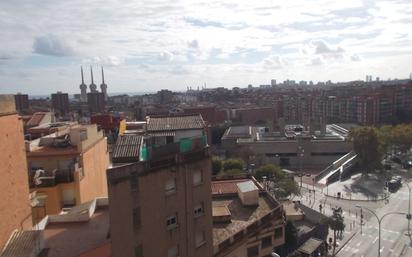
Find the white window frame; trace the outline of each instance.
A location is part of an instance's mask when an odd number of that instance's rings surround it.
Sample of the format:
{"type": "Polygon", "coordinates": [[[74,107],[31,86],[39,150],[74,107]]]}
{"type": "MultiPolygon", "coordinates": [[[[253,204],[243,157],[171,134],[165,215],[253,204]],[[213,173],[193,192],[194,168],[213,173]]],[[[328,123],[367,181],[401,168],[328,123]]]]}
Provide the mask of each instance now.
{"type": "Polygon", "coordinates": [[[168,253],[167,257],[178,257],[179,255],[179,249],[178,245],[176,245],[168,249],[168,253]]]}
{"type": "Polygon", "coordinates": [[[194,208],[194,216],[195,218],[203,216],[205,212],[204,211],[204,206],[203,202],[200,203],[195,205],[194,208]]]}
{"type": "Polygon", "coordinates": [[[201,185],[203,182],[203,170],[199,169],[201,170],[195,170],[193,173],[193,186],[201,185]],[[200,174],[200,176],[196,175],[199,174],[200,174]],[[201,179],[198,179],[199,178],[201,179]]]}
{"type": "Polygon", "coordinates": [[[178,225],[177,214],[173,214],[175,215],[172,215],[168,217],[167,216],[166,222],[166,226],[168,230],[170,230],[175,229],[178,225]]]}
{"type": "Polygon", "coordinates": [[[206,243],[205,232],[203,231],[197,231],[195,234],[195,244],[196,248],[198,248],[205,244],[206,243]]]}
{"type": "Polygon", "coordinates": [[[176,193],[176,179],[174,178],[170,179],[168,179],[165,184],[165,195],[171,195],[176,193]]]}

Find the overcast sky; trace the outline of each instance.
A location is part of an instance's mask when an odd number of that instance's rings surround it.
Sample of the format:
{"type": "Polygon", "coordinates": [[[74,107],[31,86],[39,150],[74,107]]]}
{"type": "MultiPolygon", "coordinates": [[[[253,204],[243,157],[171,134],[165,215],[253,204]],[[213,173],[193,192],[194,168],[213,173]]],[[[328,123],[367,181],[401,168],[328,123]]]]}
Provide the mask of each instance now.
{"type": "Polygon", "coordinates": [[[181,0],[168,1],[80,0],[0,0],[0,93],[12,93],[47,94],[57,91],[78,93],[80,81],[80,65],[84,66],[86,84],[90,84],[90,64],[94,68],[96,85],[101,83],[100,66],[104,65],[108,92],[144,92],[162,89],[183,90],[188,86],[226,87],[269,84],[271,79],[283,80],[344,81],[363,79],[368,74],[382,78],[407,78],[412,70],[412,0],[389,1],[371,0],[328,0],[254,1],[249,0],[217,1],[211,0],[202,2],[181,0]]]}

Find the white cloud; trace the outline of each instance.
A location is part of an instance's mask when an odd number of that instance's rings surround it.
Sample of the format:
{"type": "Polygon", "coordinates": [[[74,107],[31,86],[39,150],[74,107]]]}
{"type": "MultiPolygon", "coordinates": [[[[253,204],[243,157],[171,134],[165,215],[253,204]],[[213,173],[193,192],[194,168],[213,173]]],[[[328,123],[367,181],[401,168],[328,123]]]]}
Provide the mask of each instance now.
{"type": "Polygon", "coordinates": [[[188,46],[191,48],[198,48],[199,46],[199,42],[197,40],[193,40],[188,42],[188,46]]]}
{"type": "Polygon", "coordinates": [[[158,58],[160,61],[164,61],[169,62],[173,60],[173,54],[171,52],[167,51],[162,51],[164,52],[159,53],[158,58]]]}
{"type": "Polygon", "coordinates": [[[36,37],[33,44],[33,49],[34,53],[45,55],[60,56],[69,56],[74,55],[75,52],[73,47],[66,41],[54,35],[46,35],[44,36],[36,37]]]}
{"type": "Polygon", "coordinates": [[[356,54],[355,54],[350,57],[351,61],[358,62],[362,60],[360,56],[356,54]]]}
{"type": "MultiPolygon", "coordinates": [[[[112,75],[120,77],[116,80],[126,87],[134,88],[136,81],[149,81],[166,87],[185,84],[186,78],[193,81],[206,79],[222,86],[234,86],[234,78],[243,78],[236,83],[246,82],[255,84],[270,80],[272,76],[312,80],[325,79],[354,79],[364,72],[372,74],[382,73],[381,77],[400,77],[409,73],[412,44],[411,19],[412,5],[410,1],[317,0],[311,1],[303,0],[276,2],[269,0],[254,1],[244,0],[219,0],[199,1],[183,0],[171,2],[166,0],[136,1],[108,0],[103,4],[97,1],[64,1],[44,0],[41,5],[31,0],[0,1],[0,29],[2,36],[0,43],[0,71],[2,79],[18,91],[26,90],[22,85],[31,85],[33,89],[40,84],[52,85],[56,83],[43,83],[53,77],[48,73],[56,65],[64,69],[77,68],[82,62],[107,66],[118,71],[112,75]],[[14,70],[26,69],[27,78],[23,82],[14,70]],[[387,69],[387,60],[391,60],[393,65],[397,64],[398,69],[387,69]],[[174,77],[174,84],[163,78],[165,73],[174,77]],[[31,58],[41,58],[41,62],[32,62],[31,58]],[[346,72],[343,76],[333,69],[346,72]],[[141,65],[148,65],[147,69],[141,69],[141,65]],[[55,56],[60,56],[57,62],[55,56]]],[[[67,90],[77,91],[77,82],[70,76],[66,76],[67,90]]],[[[55,90],[51,85],[48,90],[55,90]]]]}
{"type": "Polygon", "coordinates": [[[284,65],[285,62],[284,62],[280,56],[274,55],[276,56],[271,56],[263,60],[263,65],[264,69],[270,70],[277,69],[281,69],[284,65]]]}

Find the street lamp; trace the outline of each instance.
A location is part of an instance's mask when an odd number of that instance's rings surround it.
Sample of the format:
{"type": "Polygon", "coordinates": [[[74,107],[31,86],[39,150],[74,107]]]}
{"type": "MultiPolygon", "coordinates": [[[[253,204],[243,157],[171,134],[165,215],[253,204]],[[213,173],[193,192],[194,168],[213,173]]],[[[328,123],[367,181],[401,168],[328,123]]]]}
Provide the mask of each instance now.
{"type": "Polygon", "coordinates": [[[362,210],[363,208],[369,211],[370,212],[377,218],[378,222],[379,230],[378,229],[379,234],[378,245],[378,257],[380,257],[381,241],[381,223],[384,217],[388,216],[390,214],[397,214],[404,215],[407,213],[399,212],[391,212],[384,214],[380,219],[375,212],[370,209],[369,208],[358,205],[355,205],[355,207],[360,208],[362,210]]]}

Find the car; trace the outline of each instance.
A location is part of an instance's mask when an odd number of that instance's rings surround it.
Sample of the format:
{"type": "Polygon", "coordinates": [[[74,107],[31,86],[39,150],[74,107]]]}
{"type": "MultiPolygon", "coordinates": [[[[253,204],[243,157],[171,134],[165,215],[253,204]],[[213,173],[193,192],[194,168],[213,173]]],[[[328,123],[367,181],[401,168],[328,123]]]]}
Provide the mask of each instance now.
{"type": "Polygon", "coordinates": [[[391,157],[391,161],[392,161],[396,163],[401,164],[402,162],[401,158],[397,156],[393,156],[391,157]]]}
{"type": "MultiPolygon", "coordinates": [[[[387,186],[389,191],[391,192],[395,192],[396,190],[400,188],[401,184],[401,179],[396,179],[392,178],[388,183],[387,181],[387,186]]],[[[396,177],[398,177],[397,175],[396,177]]]]}

